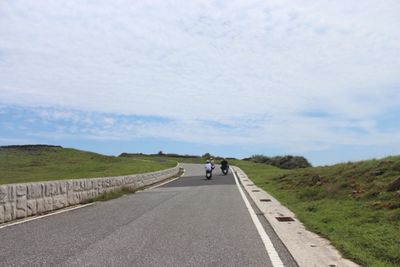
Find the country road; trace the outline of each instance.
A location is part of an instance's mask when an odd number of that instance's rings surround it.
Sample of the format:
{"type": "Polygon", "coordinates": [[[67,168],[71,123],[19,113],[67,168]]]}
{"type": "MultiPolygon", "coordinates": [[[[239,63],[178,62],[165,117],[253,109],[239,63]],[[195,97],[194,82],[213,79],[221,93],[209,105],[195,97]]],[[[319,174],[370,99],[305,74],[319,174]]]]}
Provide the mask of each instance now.
{"type": "MultiPolygon", "coordinates": [[[[194,164],[182,164],[186,171],[184,176],[165,185],[106,202],[98,202],[93,205],[20,224],[0,229],[0,266],[273,266],[260,236],[250,216],[232,173],[224,177],[217,167],[212,180],[205,180],[203,166],[194,164]]],[[[262,216],[258,216],[285,266],[297,266],[262,216]]]]}

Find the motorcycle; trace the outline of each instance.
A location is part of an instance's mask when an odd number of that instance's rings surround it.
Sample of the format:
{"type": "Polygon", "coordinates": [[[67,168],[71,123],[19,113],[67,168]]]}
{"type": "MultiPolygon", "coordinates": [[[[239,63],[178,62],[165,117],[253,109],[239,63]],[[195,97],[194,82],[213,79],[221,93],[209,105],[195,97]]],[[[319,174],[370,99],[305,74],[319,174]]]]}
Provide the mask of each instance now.
{"type": "Polygon", "coordinates": [[[212,178],[212,170],[206,170],[206,179],[208,179],[208,180],[212,178]]]}
{"type": "Polygon", "coordinates": [[[213,162],[207,161],[206,168],[206,179],[208,179],[208,180],[212,178],[212,171],[214,170],[215,166],[213,162]]]}
{"type": "Polygon", "coordinates": [[[221,170],[224,175],[227,175],[229,170],[229,166],[221,166],[221,170]]]}

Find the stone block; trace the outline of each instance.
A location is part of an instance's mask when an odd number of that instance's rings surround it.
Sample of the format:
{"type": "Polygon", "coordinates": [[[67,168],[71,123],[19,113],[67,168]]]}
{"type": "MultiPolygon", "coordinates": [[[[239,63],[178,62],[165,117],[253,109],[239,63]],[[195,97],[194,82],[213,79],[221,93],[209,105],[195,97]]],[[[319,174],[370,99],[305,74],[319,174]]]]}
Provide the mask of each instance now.
{"type": "Polygon", "coordinates": [[[82,191],[84,192],[80,192],[80,194],[79,203],[80,203],[89,199],[88,194],[88,192],[86,191],[82,191]]]}
{"type": "Polygon", "coordinates": [[[27,187],[27,198],[30,199],[36,199],[42,197],[43,185],[44,184],[36,183],[32,183],[34,184],[29,184],[27,187]]]}
{"type": "Polygon", "coordinates": [[[91,180],[92,185],[92,189],[97,189],[98,188],[98,184],[97,180],[91,180]]]}
{"type": "Polygon", "coordinates": [[[4,204],[4,203],[8,202],[8,187],[6,186],[0,186],[0,204],[4,204]]]}
{"type": "Polygon", "coordinates": [[[16,198],[16,189],[15,185],[11,184],[7,186],[8,190],[8,202],[15,202],[16,198]]]}
{"type": "Polygon", "coordinates": [[[4,206],[0,204],[0,224],[4,222],[4,214],[5,216],[4,211],[4,206]]]}
{"type": "Polygon", "coordinates": [[[84,187],[86,191],[91,190],[93,188],[92,185],[92,181],[88,179],[86,180],[85,181],[85,187],[84,187]]]}
{"type": "Polygon", "coordinates": [[[27,201],[26,196],[21,196],[17,198],[16,205],[16,215],[17,219],[24,218],[27,216],[27,201]]]}
{"type": "Polygon", "coordinates": [[[16,219],[16,211],[15,204],[13,203],[6,203],[4,206],[4,222],[12,221],[12,220],[16,219]]]}
{"type": "Polygon", "coordinates": [[[35,199],[30,199],[32,200],[27,200],[27,216],[31,216],[36,214],[37,212],[37,200],[35,199]]]}
{"type": "Polygon", "coordinates": [[[137,182],[137,178],[136,177],[132,177],[130,180],[129,184],[136,184],[137,182]]]}
{"type": "Polygon", "coordinates": [[[51,192],[51,196],[55,196],[60,194],[59,191],[60,187],[59,182],[53,182],[50,184],[51,192]]]}
{"type": "Polygon", "coordinates": [[[144,184],[142,180],[140,179],[139,178],[136,182],[136,187],[139,188],[144,186],[144,184]]]}
{"type": "Polygon", "coordinates": [[[132,179],[128,176],[126,176],[125,178],[124,176],[123,183],[125,185],[126,185],[130,184],[132,179]]]}
{"type": "Polygon", "coordinates": [[[50,197],[51,195],[51,189],[52,191],[51,187],[51,183],[48,182],[44,184],[44,196],[46,197],[50,197]]]}
{"type": "Polygon", "coordinates": [[[76,204],[74,200],[74,194],[72,193],[68,193],[67,198],[69,206],[70,205],[74,205],[76,204]]]}
{"type": "Polygon", "coordinates": [[[25,209],[25,211],[23,210],[17,210],[16,213],[16,219],[19,219],[27,217],[27,213],[25,209]]]}
{"type": "Polygon", "coordinates": [[[83,191],[85,188],[85,180],[79,180],[80,190],[81,191],[83,191]]]}
{"type": "Polygon", "coordinates": [[[17,184],[16,187],[16,196],[19,197],[26,196],[27,194],[27,185],[25,184],[17,184]]]}
{"type": "Polygon", "coordinates": [[[97,191],[98,195],[99,195],[103,194],[105,191],[106,190],[102,187],[100,187],[100,189],[99,187],[97,191]]]}
{"type": "Polygon", "coordinates": [[[74,189],[73,184],[74,186],[73,181],[69,180],[67,182],[66,180],[67,188],[67,192],[72,192],[74,189]]]}
{"type": "Polygon", "coordinates": [[[82,191],[81,190],[80,182],[79,180],[75,180],[74,182],[73,180],[73,188],[74,192],[82,191]]]}
{"type": "Polygon", "coordinates": [[[60,194],[66,194],[67,192],[67,182],[65,181],[60,181],[59,184],[59,190],[60,194]]]}
{"type": "Polygon", "coordinates": [[[98,191],[94,190],[92,191],[90,192],[92,192],[91,197],[94,198],[98,196],[98,191]]]}
{"type": "Polygon", "coordinates": [[[44,202],[44,198],[40,198],[36,200],[37,210],[37,214],[41,214],[41,213],[45,212],[44,202]]]}
{"type": "Polygon", "coordinates": [[[53,198],[53,209],[60,209],[68,206],[68,202],[67,195],[59,195],[54,197],[53,198]]]}
{"type": "Polygon", "coordinates": [[[53,199],[51,197],[47,197],[45,198],[44,199],[44,211],[46,212],[48,211],[52,211],[53,209],[53,199]]]}
{"type": "Polygon", "coordinates": [[[68,205],[75,205],[79,203],[80,199],[80,193],[76,192],[75,193],[71,193],[67,195],[68,205]]]}

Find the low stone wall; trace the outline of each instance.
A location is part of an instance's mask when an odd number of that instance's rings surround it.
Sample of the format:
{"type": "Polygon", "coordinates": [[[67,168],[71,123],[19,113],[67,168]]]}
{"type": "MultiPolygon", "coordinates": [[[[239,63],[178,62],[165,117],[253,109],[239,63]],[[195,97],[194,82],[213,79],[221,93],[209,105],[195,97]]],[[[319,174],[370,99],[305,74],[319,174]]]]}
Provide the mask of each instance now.
{"type": "Polygon", "coordinates": [[[81,203],[104,193],[113,191],[122,187],[128,187],[132,189],[136,189],[156,183],[171,177],[179,173],[179,165],[173,168],[155,172],[124,176],[84,179],[62,180],[43,182],[0,185],[0,223],[2,223],[63,208],[81,203]]]}

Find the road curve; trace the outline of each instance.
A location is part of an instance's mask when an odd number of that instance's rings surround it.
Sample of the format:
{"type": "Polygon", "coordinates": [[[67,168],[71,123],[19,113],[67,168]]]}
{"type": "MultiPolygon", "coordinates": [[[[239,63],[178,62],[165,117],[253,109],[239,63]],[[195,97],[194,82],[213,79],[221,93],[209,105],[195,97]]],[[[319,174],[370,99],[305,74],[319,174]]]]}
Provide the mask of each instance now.
{"type": "MultiPolygon", "coordinates": [[[[0,229],[0,266],[209,266],[272,266],[271,262],[237,187],[232,174],[225,176],[216,168],[212,181],[204,179],[203,165],[182,164],[186,171],[185,176],[162,186],[110,201],[97,203],[91,206],[5,228],[0,229]]],[[[285,266],[296,266],[288,253],[276,237],[270,236],[285,266]]],[[[262,222],[267,229],[268,223],[262,222]]],[[[266,229],[272,236],[273,231],[266,229]]]]}

